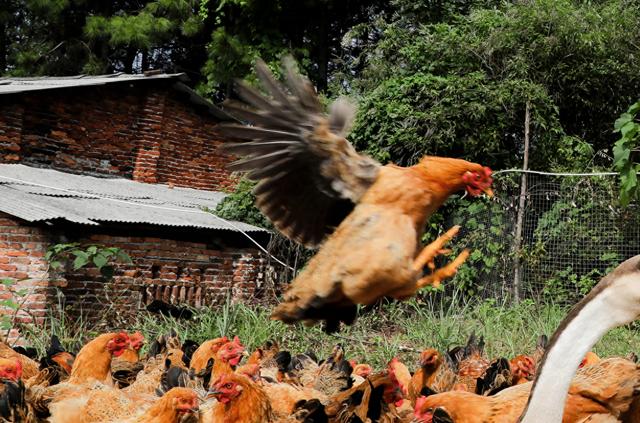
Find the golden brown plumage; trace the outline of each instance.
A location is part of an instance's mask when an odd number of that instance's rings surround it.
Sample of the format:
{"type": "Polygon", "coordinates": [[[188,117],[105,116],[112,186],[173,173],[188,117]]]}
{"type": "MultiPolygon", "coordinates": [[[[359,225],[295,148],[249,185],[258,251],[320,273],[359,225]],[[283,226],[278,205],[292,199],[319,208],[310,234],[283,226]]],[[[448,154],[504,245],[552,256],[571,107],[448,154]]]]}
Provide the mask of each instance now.
{"type": "MultiPolygon", "coordinates": [[[[640,387],[640,370],[636,364],[622,358],[610,358],[580,369],[572,381],[564,412],[563,423],[578,423],[588,421],[615,421],[628,410],[640,387]]],[[[467,392],[453,391],[418,399],[417,412],[421,422],[430,422],[436,409],[440,409],[439,413],[445,413],[456,423],[516,423],[526,405],[532,385],[530,382],[511,387],[493,396],[481,396],[467,392]]]]}
{"type": "Polygon", "coordinates": [[[191,359],[190,366],[193,369],[197,372],[204,370],[207,366],[209,360],[214,359],[219,349],[229,341],[227,337],[223,337],[205,341],[199,346],[193,354],[191,359]]]}
{"type": "Polygon", "coordinates": [[[22,377],[25,381],[36,375],[39,371],[39,366],[37,362],[15,351],[8,345],[2,341],[0,341],[0,358],[4,358],[14,360],[18,360],[22,367],[22,377]]]}
{"type": "Polygon", "coordinates": [[[249,178],[260,181],[255,190],[257,205],[283,234],[306,245],[316,246],[329,236],[316,255],[292,283],[272,317],[290,323],[302,320],[311,322],[325,320],[327,331],[337,330],[341,321],[350,324],[355,318],[356,304],[371,304],[383,297],[408,298],[424,286],[437,284],[451,276],[467,257],[467,251],[443,269],[434,270],[433,259],[457,230],[451,231],[421,253],[419,241],[428,218],[454,192],[466,189],[472,196],[490,192],[490,169],[462,160],[426,156],[414,166],[404,168],[392,165],[382,166],[371,158],[358,154],[345,137],[355,110],[343,100],[335,103],[329,116],[324,114],[311,83],[297,73],[290,58],[284,65],[287,89],[276,81],[264,63],[258,61],[257,74],[272,98],[267,98],[245,84],[239,84],[239,94],[254,110],[235,104],[228,105],[230,112],[253,126],[234,124],[220,125],[220,131],[230,137],[250,141],[231,145],[230,151],[249,157],[232,165],[232,170],[249,171],[249,178]],[[429,264],[433,274],[422,278],[423,267],[429,264]]]}
{"type": "Polygon", "coordinates": [[[484,341],[482,337],[478,338],[472,333],[466,345],[461,348],[457,348],[457,352],[453,355],[457,366],[457,370],[456,379],[453,385],[459,390],[465,390],[469,392],[476,392],[476,387],[477,379],[483,376],[486,371],[489,367],[490,363],[484,355],[484,341]]]}
{"type": "Polygon", "coordinates": [[[438,351],[434,349],[427,349],[420,354],[419,367],[417,371],[413,374],[409,387],[408,397],[414,406],[416,400],[422,395],[429,393],[438,393],[448,391],[453,387],[456,377],[456,373],[453,364],[448,355],[443,355],[438,351]]]}
{"type": "Polygon", "coordinates": [[[201,423],[270,423],[276,420],[269,398],[262,387],[244,376],[231,373],[223,375],[214,381],[210,390],[210,395],[215,396],[217,402],[202,411],[201,423]]]}
{"type": "Polygon", "coordinates": [[[120,356],[129,345],[129,338],[127,334],[123,332],[121,333],[107,333],[99,336],[86,344],[79,352],[74,361],[70,377],[68,381],[71,384],[81,384],[93,380],[105,383],[111,383],[110,368],[112,356],[120,356]]]}

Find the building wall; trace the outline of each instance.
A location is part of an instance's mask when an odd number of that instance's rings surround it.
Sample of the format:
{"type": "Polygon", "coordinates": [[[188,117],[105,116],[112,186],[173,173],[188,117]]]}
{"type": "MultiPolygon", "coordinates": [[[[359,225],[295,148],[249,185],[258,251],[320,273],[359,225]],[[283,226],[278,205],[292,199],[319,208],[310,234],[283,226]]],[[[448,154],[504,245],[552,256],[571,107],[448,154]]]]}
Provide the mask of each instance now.
{"type": "MultiPolygon", "coordinates": [[[[132,232],[131,228],[110,229],[87,234],[87,228],[79,226],[64,229],[58,232],[43,226],[33,225],[0,212],[0,279],[24,280],[17,282],[17,289],[29,289],[29,294],[23,306],[25,311],[17,314],[16,322],[23,323],[41,322],[48,309],[55,309],[61,299],[71,312],[97,322],[122,323],[154,299],[160,299],[176,305],[210,306],[222,303],[228,298],[234,301],[261,301],[266,294],[263,289],[265,261],[259,250],[232,242],[226,245],[222,238],[200,233],[200,238],[211,238],[207,243],[193,235],[162,229],[163,237],[151,236],[153,229],[147,229],[146,233],[132,232]],[[65,270],[47,273],[48,266],[44,258],[48,246],[63,241],[122,248],[133,260],[132,264],[117,264],[114,278],[107,283],[94,267],[73,271],[69,265],[65,270]],[[57,292],[63,293],[59,298],[57,292]]],[[[11,297],[6,286],[0,286],[0,299],[7,299],[11,297]]],[[[12,313],[6,307],[1,313],[12,313]]]]}
{"type": "Polygon", "coordinates": [[[215,131],[218,121],[212,116],[200,110],[183,98],[181,94],[171,88],[170,81],[147,81],[134,84],[110,84],[106,86],[86,87],[31,92],[0,96],[0,163],[21,163],[41,167],[49,167],[68,172],[105,176],[119,176],[149,183],[159,183],[209,190],[226,190],[232,188],[236,181],[225,168],[232,158],[220,150],[222,142],[215,131]]]}

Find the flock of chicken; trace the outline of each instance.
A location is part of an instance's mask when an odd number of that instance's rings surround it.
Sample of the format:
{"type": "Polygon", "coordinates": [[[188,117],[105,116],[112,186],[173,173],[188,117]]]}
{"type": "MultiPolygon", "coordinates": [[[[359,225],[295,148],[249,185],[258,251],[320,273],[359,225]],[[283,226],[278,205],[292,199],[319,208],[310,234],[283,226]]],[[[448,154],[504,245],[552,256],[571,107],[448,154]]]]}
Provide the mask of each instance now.
{"type": "MultiPolygon", "coordinates": [[[[24,354],[29,352],[19,347],[14,350],[0,343],[0,417],[9,422],[97,422],[176,423],[363,422],[514,422],[523,411],[537,367],[544,353],[546,337],[541,336],[534,351],[511,359],[501,358],[490,362],[483,354],[483,341],[472,335],[467,344],[445,352],[427,349],[420,353],[414,373],[396,357],[383,369],[375,372],[368,364],[347,360],[340,345],[336,346],[330,356],[321,361],[312,353],[293,355],[272,342],[247,354],[239,339],[218,338],[198,344],[191,341],[180,342],[175,333],[162,336],[152,342],[145,357],[139,355],[145,339],[139,332],[129,335],[123,332],[103,334],[89,342],[75,356],[63,349],[54,337],[46,356],[38,362],[24,354]]],[[[614,421],[620,420],[585,420],[599,413],[608,413],[612,418],[636,410],[640,403],[631,404],[640,379],[640,372],[635,364],[636,357],[601,360],[590,352],[583,360],[571,387],[563,422],[614,421]]]]}
{"type": "MultiPolygon", "coordinates": [[[[238,338],[181,343],[174,333],[155,339],[144,358],[139,353],[144,341],[142,334],[108,333],[91,340],[75,356],[63,350],[55,337],[46,356],[38,362],[0,342],[0,418],[14,422],[260,423],[279,422],[318,422],[527,423],[640,422],[640,369],[633,357],[600,359],[588,352],[608,329],[630,322],[640,314],[640,255],[620,265],[571,311],[544,349],[544,337],[532,354],[489,361],[483,354],[482,341],[472,337],[466,345],[445,353],[431,349],[423,350],[414,369],[395,358],[377,372],[368,365],[347,360],[340,345],[323,361],[311,353],[293,355],[272,343],[247,354],[238,338]]],[[[459,229],[455,226],[425,248],[419,243],[428,218],[455,192],[465,190],[470,196],[491,195],[491,169],[464,160],[426,156],[412,167],[384,166],[357,152],[345,138],[355,111],[346,101],[336,101],[326,116],[312,86],[286,58],[284,69],[286,87],[277,81],[264,63],[258,62],[257,73],[268,96],[240,82],[238,93],[243,101],[225,107],[243,123],[220,125],[220,131],[241,142],[228,145],[230,151],[245,158],[232,165],[258,182],[255,191],[258,206],[280,232],[294,241],[321,248],[291,285],[271,316],[286,323],[323,321],[326,332],[339,330],[341,323],[353,324],[358,304],[370,305],[385,297],[405,300],[426,285],[436,285],[454,274],[470,253],[465,250],[444,267],[436,268],[435,260],[459,229]]]]}

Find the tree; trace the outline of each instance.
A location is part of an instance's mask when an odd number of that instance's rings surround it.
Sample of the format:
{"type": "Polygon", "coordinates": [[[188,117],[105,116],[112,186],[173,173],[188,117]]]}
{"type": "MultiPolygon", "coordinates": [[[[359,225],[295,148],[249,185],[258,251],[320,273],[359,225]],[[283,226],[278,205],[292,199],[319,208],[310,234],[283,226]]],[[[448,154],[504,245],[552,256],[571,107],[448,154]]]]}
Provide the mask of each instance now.
{"type": "MultiPolygon", "coordinates": [[[[591,166],[592,151],[608,150],[612,141],[610,123],[640,90],[640,33],[634,30],[640,23],[640,5],[623,1],[585,2],[539,0],[478,9],[444,22],[423,24],[405,16],[374,24],[384,36],[364,49],[357,62],[366,64],[357,76],[339,84],[353,95],[361,97],[361,108],[352,138],[359,146],[383,159],[406,163],[425,153],[459,155],[464,151],[466,158],[484,157],[483,161],[500,168],[515,166],[521,163],[522,125],[525,100],[532,100],[533,147],[532,166],[546,169],[581,169],[591,166]],[[582,153],[578,162],[571,153],[559,158],[556,152],[568,152],[576,146],[582,153]]],[[[347,69],[342,75],[354,74],[347,69]]]]}
{"type": "Polygon", "coordinates": [[[638,186],[637,174],[640,170],[640,165],[637,154],[640,147],[640,100],[634,104],[616,120],[614,126],[615,132],[620,133],[620,138],[615,144],[613,149],[614,155],[614,164],[618,172],[620,172],[620,199],[623,206],[628,205],[631,201],[640,197],[640,190],[638,186]]]}
{"type": "Polygon", "coordinates": [[[8,8],[0,17],[1,38],[5,40],[5,50],[0,52],[0,72],[16,75],[69,75],[83,73],[107,73],[115,71],[133,72],[156,68],[178,72],[189,60],[184,54],[196,56],[200,53],[199,63],[195,64],[197,71],[204,60],[204,44],[199,51],[189,44],[189,38],[195,36],[201,28],[202,22],[197,13],[199,4],[196,0],[160,0],[139,2],[127,0],[111,1],[87,0],[12,0],[8,8]]]}

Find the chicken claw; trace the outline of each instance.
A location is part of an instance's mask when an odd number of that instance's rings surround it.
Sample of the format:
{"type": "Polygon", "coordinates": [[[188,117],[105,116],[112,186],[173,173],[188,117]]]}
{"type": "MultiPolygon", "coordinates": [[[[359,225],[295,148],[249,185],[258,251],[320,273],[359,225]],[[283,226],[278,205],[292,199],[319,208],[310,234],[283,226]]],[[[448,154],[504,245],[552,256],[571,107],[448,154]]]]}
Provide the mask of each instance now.
{"type": "Polygon", "coordinates": [[[439,287],[442,281],[455,275],[459,267],[466,261],[470,254],[470,250],[465,249],[452,261],[443,267],[436,270],[431,274],[421,278],[417,282],[417,288],[419,289],[429,285],[436,287],[439,287]]]}
{"type": "Polygon", "coordinates": [[[443,248],[460,230],[460,225],[455,225],[446,232],[424,248],[419,254],[414,261],[413,266],[413,271],[419,271],[424,268],[427,264],[431,270],[435,269],[434,260],[436,256],[448,252],[443,248]]]}

